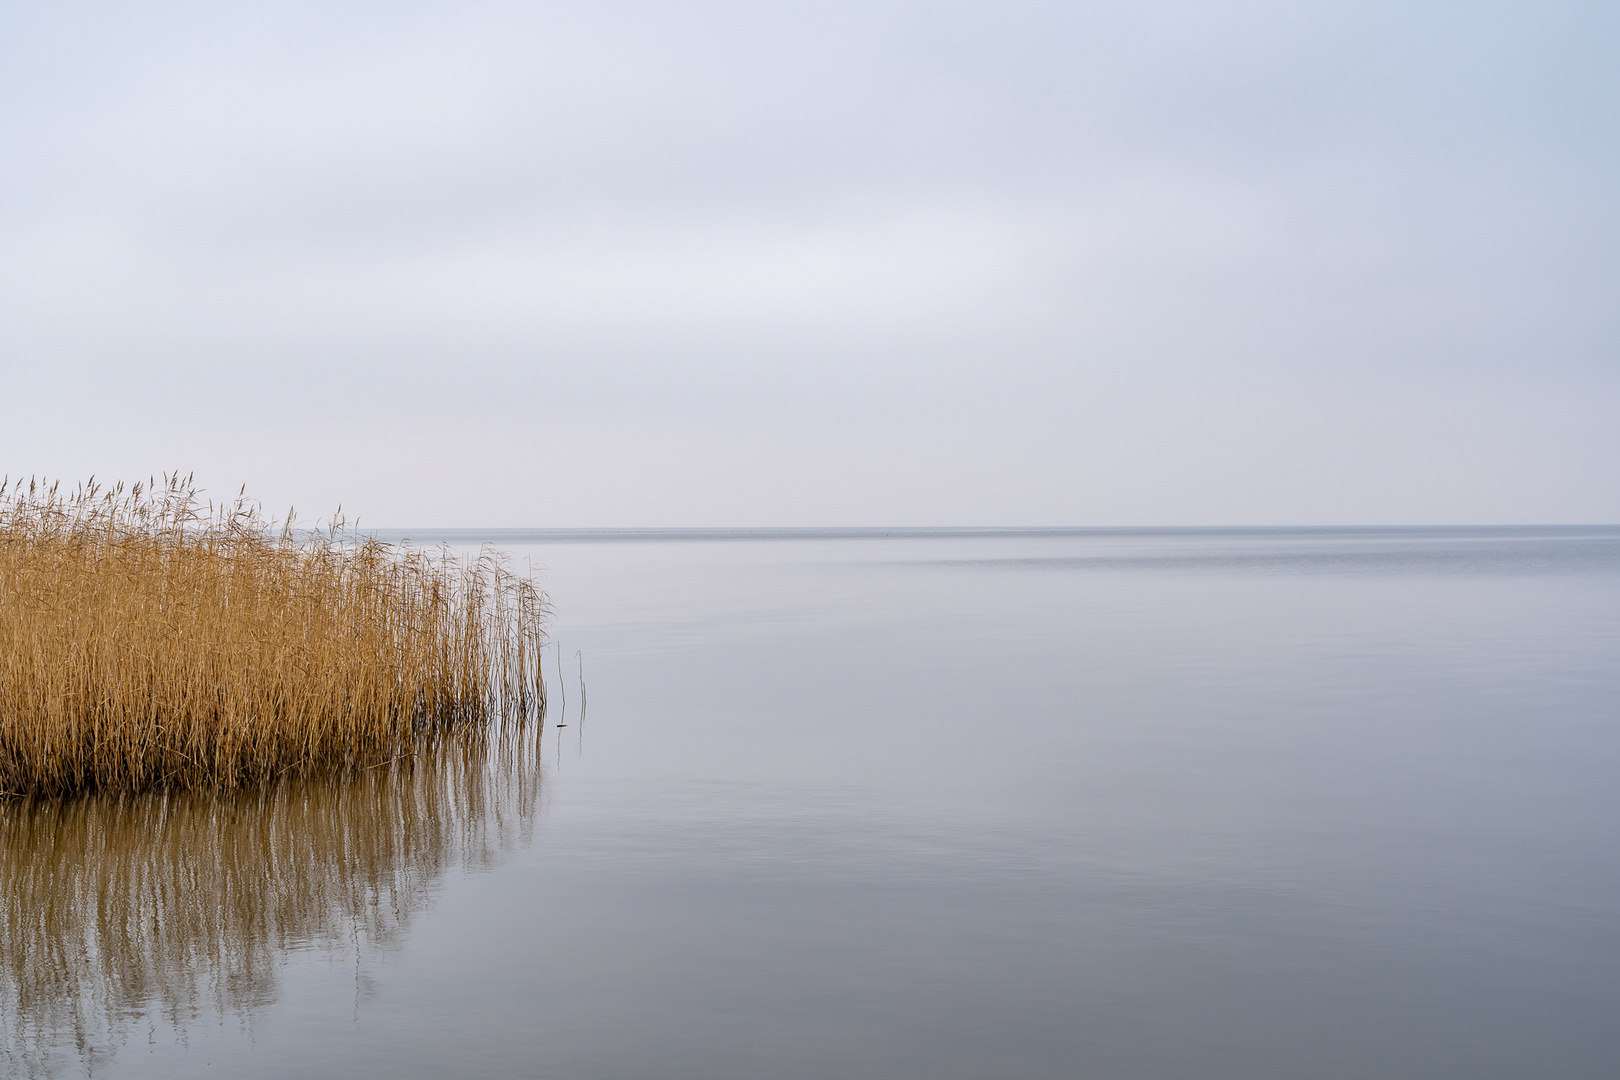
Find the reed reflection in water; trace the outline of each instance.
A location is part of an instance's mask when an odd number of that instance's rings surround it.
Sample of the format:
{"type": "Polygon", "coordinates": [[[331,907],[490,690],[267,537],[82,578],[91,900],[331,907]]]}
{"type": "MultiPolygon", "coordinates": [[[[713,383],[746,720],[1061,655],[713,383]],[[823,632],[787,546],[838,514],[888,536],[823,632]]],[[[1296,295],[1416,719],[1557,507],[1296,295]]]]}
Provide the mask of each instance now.
{"type": "Polygon", "coordinates": [[[389,948],[427,903],[435,880],[448,869],[490,867],[531,838],[540,791],[539,727],[525,724],[494,734],[463,733],[441,737],[413,757],[343,779],[298,781],[257,791],[106,796],[0,803],[0,1064],[7,1075],[47,1076],[69,1069],[91,1071],[127,1039],[131,1027],[166,1025],[183,1038],[188,1022],[248,1015],[276,999],[281,962],[292,950],[315,949],[337,954],[389,948]]]}

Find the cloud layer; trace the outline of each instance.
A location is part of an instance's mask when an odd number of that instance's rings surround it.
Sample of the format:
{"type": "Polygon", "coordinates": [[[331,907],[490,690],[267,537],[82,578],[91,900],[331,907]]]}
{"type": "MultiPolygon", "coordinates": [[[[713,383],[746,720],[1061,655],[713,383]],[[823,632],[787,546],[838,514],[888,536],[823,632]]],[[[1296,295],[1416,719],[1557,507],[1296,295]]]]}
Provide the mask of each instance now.
{"type": "Polygon", "coordinates": [[[1592,4],[930,3],[858,4],[60,4],[0,13],[0,343],[6,378],[0,471],[134,476],[174,466],[316,512],[343,501],[380,524],[1160,523],[1615,520],[1620,517],[1620,304],[1617,16],[1592,4]]]}

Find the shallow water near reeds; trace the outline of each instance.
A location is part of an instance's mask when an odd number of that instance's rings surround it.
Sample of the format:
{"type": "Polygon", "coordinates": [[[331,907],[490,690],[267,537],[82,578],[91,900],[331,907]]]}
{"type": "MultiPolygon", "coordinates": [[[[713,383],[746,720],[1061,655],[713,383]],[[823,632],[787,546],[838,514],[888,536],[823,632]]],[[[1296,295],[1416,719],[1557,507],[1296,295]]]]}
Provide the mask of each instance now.
{"type": "Polygon", "coordinates": [[[538,572],[556,607],[550,718],[541,742],[486,755],[450,746],[405,769],[251,797],[0,806],[0,879],[6,883],[0,981],[5,1073],[72,1076],[1005,1077],[1487,1077],[1620,1076],[1620,527],[1547,529],[423,533],[417,542],[495,543],[538,572]]]}

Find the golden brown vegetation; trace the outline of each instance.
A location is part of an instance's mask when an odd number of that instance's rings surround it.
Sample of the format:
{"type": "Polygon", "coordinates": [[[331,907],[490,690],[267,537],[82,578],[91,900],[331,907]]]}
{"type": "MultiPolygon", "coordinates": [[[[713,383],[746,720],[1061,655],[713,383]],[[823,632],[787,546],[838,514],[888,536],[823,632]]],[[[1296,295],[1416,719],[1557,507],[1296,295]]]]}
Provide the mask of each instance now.
{"type": "Polygon", "coordinates": [[[296,534],[289,523],[277,531],[244,499],[219,508],[204,504],[188,480],[175,478],[154,489],[85,486],[68,495],[36,485],[0,486],[0,792],[43,796],[199,786],[229,788],[297,776],[364,769],[406,755],[424,734],[528,714],[544,706],[539,651],[544,639],[545,598],[488,550],[471,562],[346,536],[339,525],[313,536],[296,534]]]}
{"type": "Polygon", "coordinates": [[[361,956],[398,945],[411,918],[427,905],[437,876],[454,866],[489,867],[532,836],[541,778],[536,731],[506,724],[498,729],[466,728],[425,738],[415,755],[346,777],[317,778],[231,791],[164,791],[63,800],[16,800],[0,805],[0,1075],[38,1076],[96,1068],[137,1026],[162,1023],[183,1036],[191,1022],[248,1017],[277,998],[282,968],[293,951],[361,956]]]}

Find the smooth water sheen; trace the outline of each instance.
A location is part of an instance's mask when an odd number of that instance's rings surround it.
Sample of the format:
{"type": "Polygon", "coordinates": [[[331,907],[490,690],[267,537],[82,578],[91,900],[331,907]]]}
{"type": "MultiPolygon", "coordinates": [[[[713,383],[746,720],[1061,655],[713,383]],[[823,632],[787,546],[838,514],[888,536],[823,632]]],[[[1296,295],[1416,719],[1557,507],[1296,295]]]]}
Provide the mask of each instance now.
{"type": "Polygon", "coordinates": [[[521,753],[479,779],[460,765],[405,785],[374,779],[233,805],[0,807],[0,875],[9,885],[0,991],[6,1072],[117,1077],[257,1076],[658,1078],[917,1077],[1469,1078],[1620,1076],[1620,528],[1559,529],[726,531],[412,534],[416,542],[495,543],[542,575],[556,607],[551,706],[538,773],[521,753]]]}

